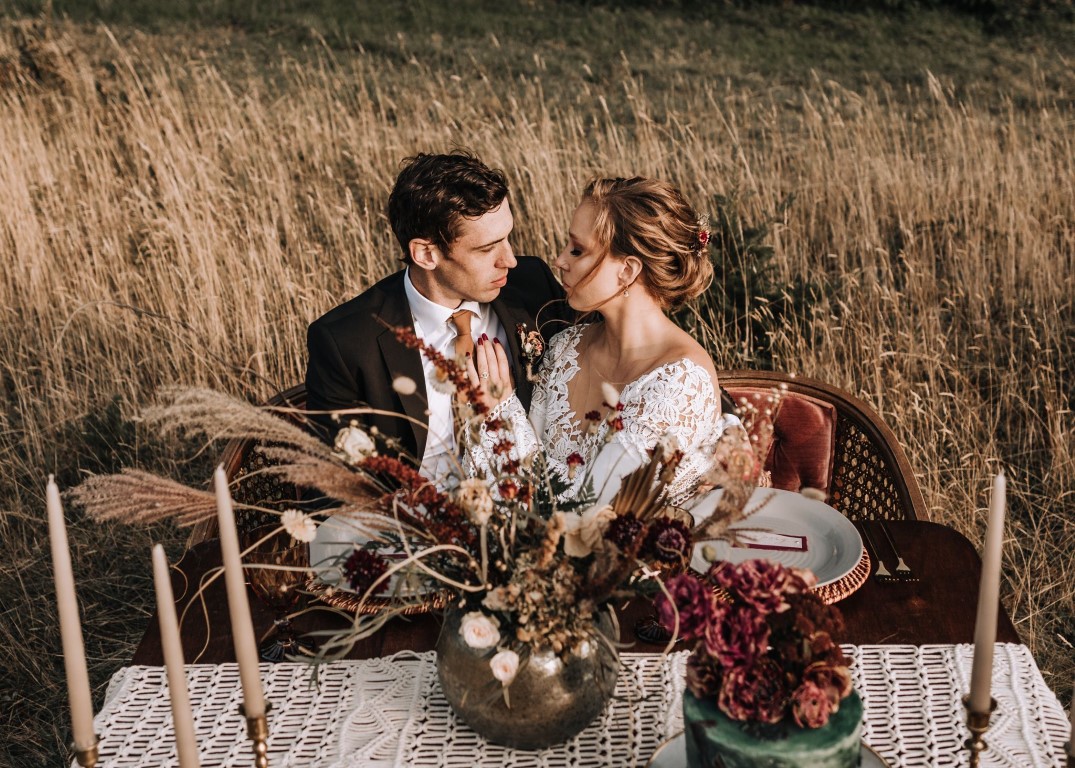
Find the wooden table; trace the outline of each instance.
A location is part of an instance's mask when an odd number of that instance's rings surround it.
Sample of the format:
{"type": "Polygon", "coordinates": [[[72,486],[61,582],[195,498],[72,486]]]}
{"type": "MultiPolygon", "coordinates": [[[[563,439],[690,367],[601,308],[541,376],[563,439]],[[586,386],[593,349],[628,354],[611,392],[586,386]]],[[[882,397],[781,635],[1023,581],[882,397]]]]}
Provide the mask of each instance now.
{"type": "MultiPolygon", "coordinates": [[[[926,521],[893,521],[886,524],[901,554],[919,580],[915,582],[880,583],[872,574],[858,591],[838,604],[844,615],[847,631],[838,641],[856,644],[952,644],[972,642],[981,562],[972,544],[954,529],[926,521]]],[[[224,586],[222,577],[205,590],[206,620],[196,599],[181,626],[187,663],[223,663],[235,661],[224,586]]],[[[394,619],[374,636],[357,644],[348,658],[369,658],[389,655],[401,650],[431,650],[435,645],[440,626],[439,617],[429,615],[394,619]]],[[[219,544],[212,539],[198,545],[187,553],[172,576],[180,612],[190,601],[203,575],[220,564],[219,544]]],[[[628,650],[659,653],[664,647],[638,642],[633,632],[635,620],[651,613],[650,604],[638,600],[621,609],[622,641],[633,644],[628,650]]],[[[131,661],[136,665],[162,665],[163,661],[158,624],[154,616],[131,661]]],[[[295,626],[301,631],[346,627],[341,618],[319,610],[300,617],[295,626]]],[[[1001,606],[996,642],[1021,642],[1011,621],[1001,606]]],[[[256,600],[250,599],[254,623],[259,636],[272,625],[272,614],[256,600]]],[[[870,536],[891,571],[896,560],[876,524],[870,524],[870,536]]]]}

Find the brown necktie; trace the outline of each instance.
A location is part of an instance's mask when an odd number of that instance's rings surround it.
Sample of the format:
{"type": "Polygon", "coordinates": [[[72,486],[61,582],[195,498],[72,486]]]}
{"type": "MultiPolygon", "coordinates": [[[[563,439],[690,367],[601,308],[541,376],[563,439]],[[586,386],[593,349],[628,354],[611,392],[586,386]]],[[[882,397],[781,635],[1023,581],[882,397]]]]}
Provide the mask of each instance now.
{"type": "Polygon", "coordinates": [[[471,330],[473,314],[470,310],[462,309],[452,314],[449,319],[456,329],[457,335],[454,341],[454,354],[458,361],[464,362],[467,354],[473,354],[475,348],[471,330]]]}

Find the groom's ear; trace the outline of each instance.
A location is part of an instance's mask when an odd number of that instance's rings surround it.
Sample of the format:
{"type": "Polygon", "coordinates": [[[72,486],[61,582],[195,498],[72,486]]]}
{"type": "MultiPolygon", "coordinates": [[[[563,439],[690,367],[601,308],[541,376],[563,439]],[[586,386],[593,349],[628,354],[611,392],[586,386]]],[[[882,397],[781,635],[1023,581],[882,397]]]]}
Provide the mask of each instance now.
{"type": "Polygon", "coordinates": [[[438,265],[440,257],[440,252],[436,245],[430,240],[425,238],[415,238],[410,241],[408,245],[412,263],[419,268],[432,271],[438,265]]]}

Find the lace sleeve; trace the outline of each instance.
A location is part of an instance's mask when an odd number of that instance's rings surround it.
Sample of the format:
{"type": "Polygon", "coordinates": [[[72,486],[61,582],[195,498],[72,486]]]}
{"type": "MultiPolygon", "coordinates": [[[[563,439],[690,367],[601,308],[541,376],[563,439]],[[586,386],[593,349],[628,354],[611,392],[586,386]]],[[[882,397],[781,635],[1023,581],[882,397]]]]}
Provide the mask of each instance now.
{"type": "Polygon", "coordinates": [[[541,449],[549,402],[550,381],[557,375],[566,345],[572,342],[576,331],[570,329],[553,337],[540,364],[529,416],[515,393],[495,408],[482,426],[476,438],[468,434],[464,468],[468,476],[483,476],[490,477],[503,471],[505,464],[511,461],[519,461],[541,449]],[[498,420],[503,423],[500,428],[493,430],[488,429],[488,422],[498,420]],[[514,444],[509,451],[500,447],[505,438],[514,444]]]}
{"type": "Polygon", "coordinates": [[[535,385],[529,413],[529,419],[537,435],[544,439],[549,410],[550,397],[555,397],[558,388],[553,384],[564,376],[565,352],[568,346],[573,344],[585,326],[573,326],[558,333],[551,338],[538,370],[538,380],[535,385]]]}
{"type": "Polygon", "coordinates": [[[725,427],[730,424],[721,413],[720,403],[708,372],[703,368],[689,361],[683,361],[659,369],[639,386],[638,391],[625,393],[622,430],[617,433],[611,442],[620,444],[639,463],[664,435],[674,438],[685,455],[668,490],[670,502],[678,503],[691,494],[702,475],[709,469],[712,448],[725,427]]]}
{"type": "Polygon", "coordinates": [[[518,397],[514,394],[494,408],[478,430],[476,437],[468,430],[466,435],[467,449],[463,459],[465,474],[470,477],[480,476],[491,478],[501,473],[508,462],[518,462],[540,449],[539,440],[518,397]],[[489,422],[498,422],[502,425],[495,429],[489,429],[489,422]],[[508,449],[507,442],[512,443],[508,449]]]}

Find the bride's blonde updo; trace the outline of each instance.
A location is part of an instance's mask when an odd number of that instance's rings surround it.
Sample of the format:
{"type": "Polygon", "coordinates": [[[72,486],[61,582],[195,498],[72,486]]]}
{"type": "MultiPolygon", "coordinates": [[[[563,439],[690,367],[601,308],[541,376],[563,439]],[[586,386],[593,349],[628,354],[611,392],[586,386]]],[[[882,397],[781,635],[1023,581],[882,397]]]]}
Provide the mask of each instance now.
{"type": "Polygon", "coordinates": [[[708,231],[702,235],[698,215],[675,187],[663,181],[640,177],[628,178],[597,178],[590,181],[583,192],[583,200],[595,206],[594,236],[614,257],[637,256],[643,265],[639,277],[664,309],[673,309],[703,293],[713,280],[713,269],[707,250],[708,231]]]}

